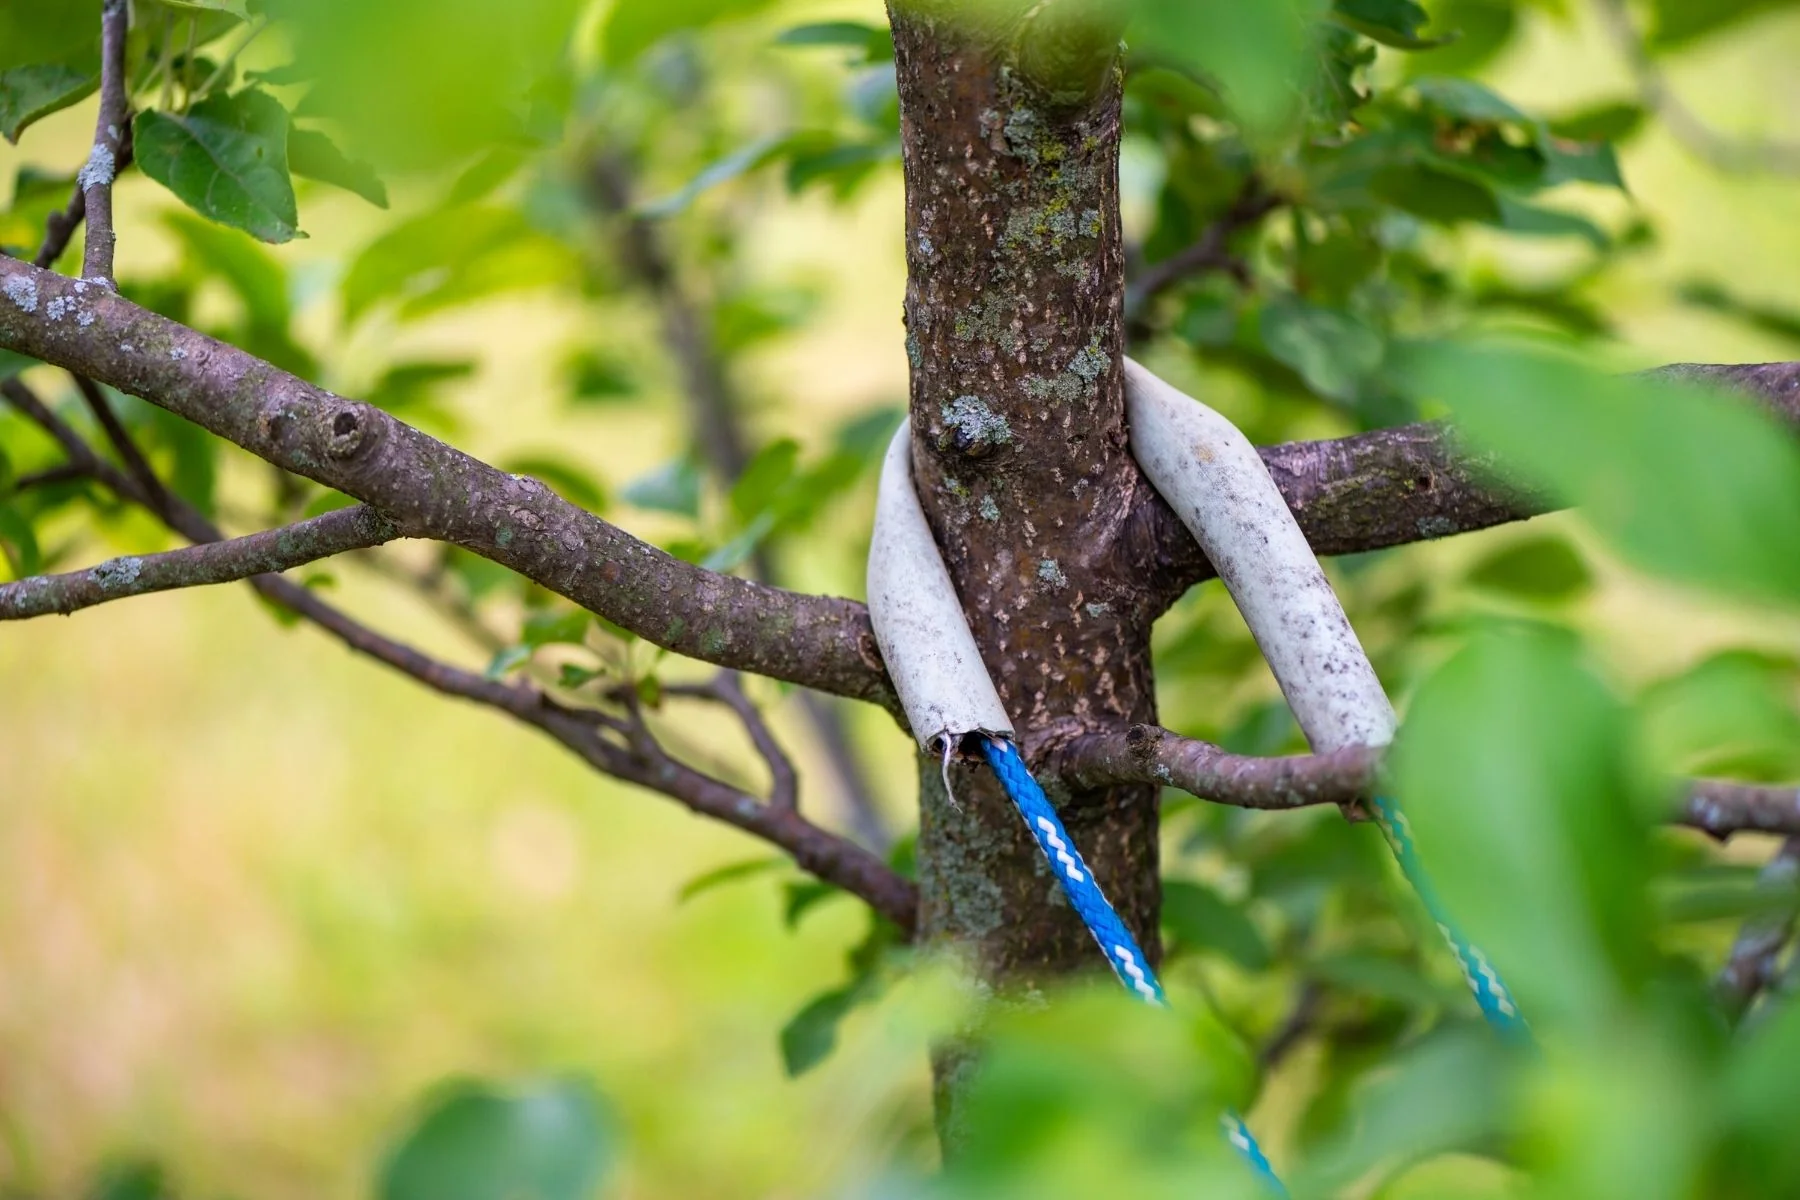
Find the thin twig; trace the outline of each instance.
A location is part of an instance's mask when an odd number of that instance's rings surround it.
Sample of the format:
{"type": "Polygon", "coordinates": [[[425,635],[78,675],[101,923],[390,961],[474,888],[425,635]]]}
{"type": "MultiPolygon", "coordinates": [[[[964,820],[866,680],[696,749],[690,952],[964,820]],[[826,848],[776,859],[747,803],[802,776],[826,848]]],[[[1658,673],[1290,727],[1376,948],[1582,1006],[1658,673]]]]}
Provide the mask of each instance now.
{"type": "Polygon", "coordinates": [[[85,470],[71,463],[62,463],[43,470],[19,476],[14,482],[13,487],[16,492],[22,492],[36,488],[78,481],[89,477],[85,470]]]}
{"type": "Polygon", "coordinates": [[[159,514],[167,509],[168,495],[159,478],[134,440],[125,429],[100,386],[90,379],[77,373],[70,373],[73,380],[106,436],[128,471],[151,499],[151,509],[159,514]]]}
{"type": "Polygon", "coordinates": [[[82,271],[83,279],[112,284],[116,238],[113,219],[112,194],[114,180],[120,168],[121,151],[129,128],[129,100],[125,58],[130,8],[128,0],[105,0],[102,11],[100,104],[93,145],[88,160],[79,173],[78,183],[83,193],[87,226],[82,271]]]}
{"type": "Polygon", "coordinates": [[[791,810],[797,806],[798,778],[793,763],[771,731],[759,709],[744,694],[738,672],[724,671],[705,684],[665,684],[664,695],[710,700],[731,709],[739,719],[757,752],[763,759],[771,774],[770,805],[791,810]]]}
{"type": "Polygon", "coordinates": [[[1282,1023],[1257,1053],[1258,1065],[1265,1072],[1274,1070],[1314,1029],[1326,996],[1325,988],[1316,980],[1308,979],[1302,983],[1294,1005],[1282,1023]]]}
{"type": "Polygon", "coordinates": [[[1607,32],[1626,61],[1647,107],[1662,117],[1674,138],[1692,153],[1715,168],[1730,173],[1763,171],[1784,174],[1800,174],[1800,143],[1754,139],[1738,139],[1723,135],[1703,121],[1677,94],[1661,68],[1646,47],[1623,0],[1596,0],[1596,5],[1607,32]]]}
{"type": "MultiPolygon", "coordinates": [[[[592,160],[589,191],[599,211],[619,223],[618,255],[626,269],[657,302],[665,347],[680,369],[696,442],[713,470],[728,487],[748,465],[749,456],[741,419],[742,403],[729,378],[696,303],[686,289],[652,221],[632,213],[633,180],[626,162],[616,155],[600,151],[592,160]]],[[[852,828],[863,843],[884,851],[893,839],[876,805],[868,779],[845,726],[843,709],[832,698],[805,690],[798,700],[843,802],[852,828]]],[[[765,542],[753,550],[747,563],[754,578],[779,586],[785,577],[774,549],[765,542]]]]}
{"type": "Polygon", "coordinates": [[[1757,888],[1771,894],[1775,907],[1746,919],[1715,982],[1715,993],[1729,1020],[1736,1021],[1753,1005],[1760,993],[1778,982],[1778,958],[1792,936],[1796,918],[1796,887],[1800,885],[1800,837],[1789,837],[1761,872],[1757,888]]]}
{"type": "MultiPolygon", "coordinates": [[[[796,811],[770,805],[665,755],[639,721],[625,746],[605,736],[628,731],[604,714],[566,708],[532,687],[499,681],[441,662],[363,626],[304,587],[278,575],[258,575],[247,581],[267,600],[319,626],[354,651],[393,668],[440,693],[497,708],[546,733],[602,773],[668,796],[696,813],[722,821],[784,849],[806,871],[861,898],[910,937],[917,911],[917,888],[870,852],[806,821],[796,811]]],[[[0,382],[0,395],[53,436],[73,464],[127,500],[149,508],[148,498],[136,480],[98,456],[80,435],[15,378],[0,382]]],[[[172,494],[163,521],[192,542],[219,542],[223,534],[203,515],[172,494]]]]}
{"type": "MultiPolygon", "coordinates": [[[[1045,746],[1042,751],[1047,767],[1077,789],[1090,790],[1131,782],[1171,786],[1207,800],[1249,809],[1286,810],[1330,803],[1356,814],[1360,802],[1372,797],[1379,783],[1384,748],[1356,747],[1323,754],[1270,757],[1238,756],[1210,743],[1184,737],[1157,726],[1139,724],[1080,734],[1045,746]]],[[[1739,832],[1760,831],[1800,835],[1800,788],[1715,780],[1686,780],[1671,820],[1722,839],[1739,832]]]]}
{"type": "Polygon", "coordinates": [[[1154,299],[1182,280],[1214,270],[1227,270],[1242,281],[1244,270],[1241,261],[1230,252],[1230,241],[1239,231],[1252,225],[1284,202],[1280,196],[1264,190],[1259,179],[1251,175],[1226,211],[1208,225],[1196,241],[1184,249],[1139,271],[1127,285],[1124,312],[1127,326],[1141,326],[1145,310],[1154,299]]]}
{"type": "Polygon", "coordinates": [[[225,541],[202,543],[162,553],[116,558],[81,571],[22,579],[0,586],[0,621],[69,613],[114,600],[168,590],[240,581],[261,574],[279,572],[334,555],[381,544],[397,536],[392,523],[365,505],[330,512],[302,522],[225,541]]]}

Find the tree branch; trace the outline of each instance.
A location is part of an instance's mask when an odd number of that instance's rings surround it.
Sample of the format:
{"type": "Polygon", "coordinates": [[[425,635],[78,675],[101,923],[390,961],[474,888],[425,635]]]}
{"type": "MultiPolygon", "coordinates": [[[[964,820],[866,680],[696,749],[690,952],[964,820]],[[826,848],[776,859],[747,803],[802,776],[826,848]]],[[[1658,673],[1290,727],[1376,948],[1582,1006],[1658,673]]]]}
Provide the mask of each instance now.
{"type": "Polygon", "coordinates": [[[744,693],[737,673],[725,671],[707,683],[665,685],[663,694],[709,700],[729,708],[739,719],[752,743],[770,771],[771,779],[770,805],[778,808],[795,809],[798,801],[798,777],[792,762],[771,731],[761,713],[744,693]]]}
{"type": "Polygon", "coordinates": [[[1136,330],[1142,326],[1145,310],[1158,296],[1186,278],[1216,270],[1226,270],[1238,275],[1244,270],[1242,262],[1230,253],[1230,241],[1239,231],[1252,225],[1285,202],[1280,196],[1264,190],[1260,180],[1251,175],[1226,211],[1208,225],[1194,243],[1170,256],[1142,269],[1127,284],[1124,305],[1126,327],[1136,330]]]}
{"type": "MultiPolygon", "coordinates": [[[[319,626],[353,651],[388,666],[441,693],[499,709],[546,733],[599,771],[675,799],[692,811],[724,822],[780,847],[803,869],[865,900],[910,937],[917,907],[917,888],[870,852],[805,820],[795,809],[766,803],[666,756],[656,746],[632,738],[624,746],[606,738],[626,725],[598,712],[566,708],[534,688],[498,681],[437,661],[408,646],[373,632],[298,584],[277,575],[257,575],[248,581],[263,597],[319,626]]],[[[125,499],[150,509],[149,499],[138,482],[98,456],[82,438],[15,378],[0,383],[0,394],[60,443],[71,463],[125,499]]],[[[172,529],[197,542],[219,542],[223,535],[202,514],[171,494],[167,509],[159,514],[172,529]]]]}
{"type": "MultiPolygon", "coordinates": [[[[1560,507],[1549,497],[1504,480],[1500,462],[1491,456],[1473,453],[1460,445],[1453,427],[1443,422],[1421,422],[1334,439],[1261,447],[1259,451],[1317,556],[1357,553],[1471,532],[1548,513],[1560,507]]],[[[1130,533],[1138,550],[1160,566],[1144,583],[1147,603],[1160,613],[1192,586],[1217,574],[1178,517],[1145,481],[1130,533]]],[[[1793,428],[1800,429],[1800,362],[1733,365],[1675,364],[1649,371],[1649,375],[1732,389],[1747,394],[1793,428]]]]}
{"type": "Polygon", "coordinates": [[[1660,116],[1681,145],[1714,168],[1730,173],[1762,171],[1790,175],[1800,174],[1800,143],[1730,138],[1710,127],[1680,98],[1640,38],[1624,0],[1595,0],[1603,24],[1618,50],[1625,58],[1646,106],[1660,116]]]}
{"type": "Polygon", "coordinates": [[[701,569],[654,548],[561,498],[535,479],[510,475],[438,441],[372,406],[338,397],[239,350],[86,284],[8,260],[0,263],[0,345],[75,371],[173,411],[273,464],[350,494],[389,516],[402,534],[453,542],[500,563],[658,645],[694,658],[892,707],[892,694],[863,606],[847,600],[802,595],[701,569]]]}
{"type": "MultiPolygon", "coordinates": [[[[792,593],[685,564],[562,499],[537,481],[501,472],[368,405],[334,396],[243,352],[99,289],[11,260],[0,260],[0,346],[70,369],[174,411],[274,464],[360,498],[392,519],[401,535],[453,542],[483,555],[660,646],[696,659],[896,708],[863,605],[852,601],[792,593]]],[[[1420,423],[1338,439],[1264,448],[1264,458],[1317,554],[1360,552],[1485,528],[1551,511],[1550,500],[1499,481],[1495,462],[1463,451],[1447,425],[1420,423]]],[[[1192,538],[1147,482],[1140,480],[1127,536],[1158,566],[1140,582],[1144,603],[1159,611],[1193,584],[1215,574],[1192,538]]],[[[1736,387],[1760,399],[1791,424],[1800,425],[1800,362],[1734,366],[1675,365],[1656,373],[1736,387]]]]}
{"type": "Polygon", "coordinates": [[[113,220],[112,199],[113,182],[121,166],[121,152],[129,131],[129,93],[125,62],[130,7],[127,0],[105,0],[102,11],[100,104],[93,147],[76,180],[83,194],[87,228],[81,276],[90,281],[112,286],[116,237],[113,220]]]}
{"type": "MultiPolygon", "coordinates": [[[[1323,804],[1349,806],[1371,797],[1378,787],[1385,748],[1355,747],[1326,754],[1263,758],[1236,755],[1211,744],[1181,736],[1160,727],[1139,724],[1047,742],[1041,749],[1050,769],[1076,789],[1097,789],[1121,784],[1146,783],[1174,787],[1207,800],[1251,809],[1284,810],[1323,804]]],[[[1670,819],[1720,839],[1748,831],[1800,834],[1800,788],[1695,779],[1683,784],[1683,796],[1670,819]]]]}
{"type": "Polygon", "coordinates": [[[1759,875],[1759,890],[1775,894],[1777,907],[1750,917],[1744,924],[1715,983],[1715,992],[1729,1019],[1735,1022],[1748,1010],[1762,991],[1778,983],[1778,959],[1793,933],[1796,918],[1795,889],[1800,883],[1800,837],[1789,837],[1759,875]]]}
{"type": "MultiPolygon", "coordinates": [[[[710,465],[727,486],[736,482],[750,461],[740,418],[741,404],[698,309],[684,287],[653,222],[632,212],[633,182],[628,166],[617,154],[602,150],[591,156],[589,189],[600,212],[619,224],[619,256],[628,272],[657,301],[665,347],[681,371],[694,437],[710,465]]],[[[850,740],[839,708],[829,698],[803,690],[797,697],[842,796],[852,829],[865,844],[881,850],[892,842],[850,740]]],[[[749,562],[753,578],[780,586],[784,577],[773,549],[766,541],[753,549],[749,562]]]]}
{"type": "Polygon", "coordinates": [[[244,580],[255,575],[280,572],[327,557],[384,543],[396,536],[392,524],[374,510],[360,504],[283,527],[225,541],[196,545],[157,554],[116,558],[81,571],[28,578],[0,586],[0,621],[69,613],[109,601],[161,591],[244,580]]]}

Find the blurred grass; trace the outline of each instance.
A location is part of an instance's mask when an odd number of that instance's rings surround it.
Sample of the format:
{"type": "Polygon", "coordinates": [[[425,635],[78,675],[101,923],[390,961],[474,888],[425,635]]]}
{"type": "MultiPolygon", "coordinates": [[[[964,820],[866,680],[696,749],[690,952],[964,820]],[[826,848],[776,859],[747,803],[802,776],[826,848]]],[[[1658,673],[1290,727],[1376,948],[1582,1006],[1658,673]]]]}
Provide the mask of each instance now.
{"type": "MultiPolygon", "coordinates": [[[[638,1197],[811,1196],[896,1142],[915,1146],[925,1103],[925,1062],[912,1041],[884,1034],[886,1008],[853,1016],[848,1048],[798,1083],[782,1077],[775,1031],[810,995],[839,979],[840,953],[862,930],[850,904],[824,906],[789,934],[767,878],[676,905],[679,884],[705,869],[759,853],[754,842],[592,774],[541,738],[356,660],[311,630],[277,627],[244,588],[149,597],[64,619],[0,627],[0,1176],[0,1181],[67,1196],[103,1154],[161,1152],[193,1193],[274,1199],[363,1195],[384,1138],[424,1087],[447,1074],[590,1070],[623,1112],[629,1145],[623,1194],[638,1197]]],[[[1697,273],[1731,282],[1756,299],[1800,309],[1800,277],[1769,267],[1800,255],[1800,188],[1789,181],[1711,177],[1654,128],[1623,153],[1636,201],[1661,233],[1656,248],[1615,275],[1599,299],[1642,362],[1789,358],[1796,348],[1673,301],[1674,287],[1697,273]]],[[[757,418],[764,431],[814,435],[836,418],[903,395],[899,185],[888,180],[843,211],[812,197],[765,220],[750,269],[772,278],[802,274],[825,289],[821,320],[751,363],[759,391],[783,397],[757,418]]],[[[561,415],[550,408],[550,368],[578,329],[574,311],[528,295],[399,332],[376,328],[339,350],[331,369],[351,381],[401,347],[481,353],[483,367],[462,396],[466,447],[481,455],[556,443],[617,485],[674,453],[680,436],[672,420],[561,415]]],[[[1792,644],[1793,626],[1695,600],[1603,562],[1600,589],[1576,615],[1616,671],[1636,681],[1679,667],[1726,643],[1792,644]]],[[[1695,107],[1726,125],[1749,128],[1800,112],[1800,20],[1753,23],[1684,59],[1675,78],[1695,107]]],[[[1558,112],[1624,91],[1624,74],[1591,27],[1540,23],[1494,74],[1517,101],[1558,112]]],[[[859,593],[862,498],[789,553],[802,587],[859,593]]],[[[354,200],[307,195],[309,240],[278,252],[302,268],[329,272],[376,227],[354,200]]],[[[152,190],[136,179],[122,186],[121,272],[150,272],[171,257],[152,190]]],[[[35,130],[22,149],[0,146],[0,193],[20,163],[77,163],[93,118],[87,105],[35,130]]],[[[381,626],[440,650],[454,645],[427,615],[373,592],[346,566],[338,594],[381,626]]],[[[856,717],[892,813],[907,813],[908,748],[883,716],[856,717]]],[[[1446,577],[1508,533],[1406,551],[1446,577]]],[[[1476,250],[1515,275],[1534,269],[1497,241],[1476,250]]],[[[1431,1194],[1427,1167],[1403,1194],[1431,1194]]]]}

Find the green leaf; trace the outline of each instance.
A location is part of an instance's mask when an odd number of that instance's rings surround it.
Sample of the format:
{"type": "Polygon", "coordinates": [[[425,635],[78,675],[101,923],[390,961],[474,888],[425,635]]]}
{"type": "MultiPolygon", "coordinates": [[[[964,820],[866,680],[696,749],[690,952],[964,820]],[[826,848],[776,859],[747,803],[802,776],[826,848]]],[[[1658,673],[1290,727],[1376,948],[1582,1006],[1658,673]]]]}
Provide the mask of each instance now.
{"type": "Polygon", "coordinates": [[[491,680],[500,679],[530,660],[533,648],[525,645],[514,645],[497,650],[484,671],[484,676],[491,680]]]}
{"type": "Polygon", "coordinates": [[[790,135],[771,135],[756,139],[708,165],[678,190],[665,196],[641,202],[634,207],[638,215],[650,218],[668,217],[686,209],[704,192],[752,171],[780,157],[789,147],[790,135]]]}
{"type": "Polygon", "coordinates": [[[207,11],[227,14],[246,21],[250,16],[246,6],[246,0],[157,0],[157,2],[171,8],[199,11],[207,11]]]}
{"type": "Polygon", "coordinates": [[[1555,136],[1577,142],[1618,142],[1630,137],[1641,128],[1649,114],[1641,104],[1633,101],[1613,101],[1596,104],[1547,121],[1547,129],[1555,136]]]}
{"type": "Polygon", "coordinates": [[[726,572],[734,570],[745,562],[777,527],[778,521],[775,513],[764,511],[751,520],[743,530],[703,556],[699,564],[709,571],[726,572]]]}
{"type": "Polygon", "coordinates": [[[626,359],[603,350],[592,349],[582,351],[573,356],[565,366],[564,372],[572,398],[576,403],[601,405],[636,395],[640,387],[635,371],[626,359]]]}
{"type": "Polygon", "coordinates": [[[40,64],[17,67],[0,72],[0,134],[15,144],[23,130],[37,120],[83,100],[98,87],[99,78],[97,70],[84,70],[60,64],[40,64]]]}
{"type": "Polygon", "coordinates": [[[446,200],[446,205],[458,205],[484,199],[517,173],[526,161],[526,152],[518,146],[499,146],[483,155],[462,172],[453,184],[446,200]]]}
{"type": "Polygon", "coordinates": [[[290,169],[294,175],[330,184],[358,195],[380,208],[389,207],[386,187],[369,164],[348,158],[324,133],[303,129],[290,129],[287,148],[290,169]]]}
{"type": "Polygon", "coordinates": [[[170,1185],[164,1168],[154,1160],[133,1158],[105,1163],[95,1174],[84,1193],[84,1200],[176,1200],[176,1193],[170,1185]]]}
{"type": "Polygon", "coordinates": [[[583,645],[592,621],[592,615],[582,610],[552,611],[536,612],[527,617],[522,626],[521,641],[526,647],[533,649],[552,644],[583,645]]]}
{"type": "Polygon", "coordinates": [[[1651,47],[1658,52],[1674,51],[1706,36],[1754,16],[1788,7],[1790,0],[1652,0],[1651,8],[1655,16],[1654,27],[1649,40],[1651,47]]]}
{"type": "MultiPolygon", "coordinates": [[[[566,109],[559,104],[555,81],[568,70],[569,38],[581,0],[511,0],[502,7],[486,0],[261,0],[258,5],[275,17],[292,52],[296,71],[311,83],[298,111],[330,121],[341,147],[350,157],[367,159],[381,169],[445,168],[500,146],[541,139],[545,126],[560,126],[566,109]]],[[[659,4],[626,3],[618,9],[660,8],[659,4]]]]}
{"type": "Polygon", "coordinates": [[[611,1141],[600,1097],[587,1082],[561,1079],[509,1094],[480,1082],[461,1082],[440,1090],[382,1164],[377,1192],[381,1200],[590,1200],[606,1173],[611,1157],[611,1141]]]}
{"type": "Polygon", "coordinates": [[[1578,1021],[1593,1030],[1644,975],[1651,961],[1647,885],[1647,814],[1635,803],[1624,782],[1621,712],[1602,684],[1577,663],[1571,638],[1520,627],[1480,634],[1420,687],[1389,761],[1419,852],[1448,909],[1520,996],[1525,1012],[1536,1021],[1578,1021]]]}
{"type": "Polygon", "coordinates": [[[863,989],[853,984],[817,995],[797,1012],[780,1030],[779,1042],[784,1068],[789,1078],[797,1078],[825,1060],[835,1047],[841,1021],[862,1001],[863,989]]]}
{"type": "Polygon", "coordinates": [[[396,364],[385,372],[366,395],[367,401],[390,412],[400,413],[430,402],[439,384],[470,378],[479,364],[472,360],[423,360],[396,364]]]}
{"type": "Polygon", "coordinates": [[[1484,184],[1435,168],[1416,163],[1383,166],[1375,171],[1371,179],[1371,188],[1376,196],[1397,209],[1440,224],[1454,224],[1465,221],[1498,223],[1502,215],[1501,208],[1492,190],[1484,184]]]}
{"type": "MultiPolygon", "coordinates": [[[[1527,203],[1503,195],[1498,197],[1501,216],[1498,224],[1507,231],[1527,236],[1550,237],[1578,237],[1588,242],[1595,250],[1603,252],[1611,247],[1612,239],[1590,220],[1577,214],[1527,203]]],[[[1554,292],[1567,300],[1566,289],[1557,288],[1554,292]]]]}
{"type": "Polygon", "coordinates": [[[1412,0],[1333,0],[1331,18],[1337,23],[1384,45],[1406,50],[1422,50],[1441,45],[1449,39],[1445,37],[1425,38],[1419,31],[1431,20],[1426,10],[1412,0]]]}
{"type": "Polygon", "coordinates": [[[354,322],[378,303],[398,300],[400,317],[409,319],[507,291],[559,284],[575,277],[575,258],[564,244],[531,225],[524,214],[512,208],[472,204],[438,210],[399,224],[370,243],[354,258],[342,284],[346,320],[354,322]]]}
{"type": "Polygon", "coordinates": [[[1466,121],[1490,124],[1531,124],[1531,118],[1490,89],[1472,80],[1452,77],[1433,77],[1414,80],[1413,87],[1423,101],[1433,108],[1466,121]]]}
{"type": "Polygon", "coordinates": [[[784,903],[783,918],[785,926],[791,930],[796,929],[806,914],[824,902],[849,896],[846,892],[832,884],[817,880],[808,879],[788,883],[784,889],[784,903]]]}
{"type": "Polygon", "coordinates": [[[1545,351],[1472,344],[1443,344],[1414,351],[1402,373],[1419,397],[1448,401],[1466,435],[1499,454],[1511,469],[1580,508],[1583,517],[1635,565],[1670,578],[1758,598],[1800,601],[1800,506],[1775,498],[1800,497],[1800,449],[1775,419],[1739,396],[1704,390],[1673,379],[1607,376],[1545,351]]]}
{"type": "Polygon", "coordinates": [[[1242,909],[1228,902],[1210,887],[1186,880],[1165,880],[1163,887],[1162,923],[1184,947],[1213,950],[1224,954],[1248,970],[1259,971],[1267,968],[1272,960],[1268,945],[1255,925],[1242,909]]]}
{"type": "Polygon", "coordinates": [[[1541,138],[1538,146],[1545,155],[1544,187],[1569,182],[1584,182],[1626,191],[1626,185],[1613,147],[1607,142],[1582,143],[1553,136],[1541,138]]]}
{"type": "Polygon", "coordinates": [[[1287,294],[1269,302],[1260,313],[1259,324],[1262,341],[1272,357],[1296,371],[1317,394],[1342,402],[1354,402],[1364,382],[1379,368],[1385,351],[1382,337],[1348,312],[1312,304],[1287,294]]]}
{"type": "Polygon", "coordinates": [[[1136,18],[1126,37],[1130,44],[1193,69],[1217,82],[1227,103],[1254,137],[1273,137],[1292,122],[1299,112],[1300,83],[1309,65],[1313,23],[1323,6],[1320,0],[1260,0],[1255,4],[1236,0],[1145,0],[1136,6],[1136,18]]]}
{"type": "Polygon", "coordinates": [[[1446,31],[1442,44],[1414,55],[1406,63],[1407,67],[1421,74],[1470,74],[1489,63],[1511,42],[1520,22],[1511,0],[1443,0],[1434,7],[1435,26],[1446,31]]]}
{"type": "Polygon", "coordinates": [[[1393,1001],[1411,1008],[1449,1007],[1467,1001],[1467,993],[1460,988],[1441,985],[1422,973],[1418,965],[1372,954],[1351,953],[1324,957],[1307,964],[1307,973],[1336,988],[1393,1001]]]}
{"type": "Polygon", "coordinates": [[[264,93],[250,89],[231,96],[208,96],[183,115],[152,110],[139,113],[133,127],[136,160],[144,173],[165,186],[190,207],[209,219],[244,230],[263,241],[279,244],[297,237],[297,211],[287,164],[288,116],[280,104],[264,93]]]}
{"type": "Polygon", "coordinates": [[[41,171],[29,166],[23,166],[16,172],[11,207],[0,214],[0,246],[16,248],[18,256],[29,258],[35,253],[44,236],[48,215],[66,208],[75,181],[74,176],[41,171]]]}
{"type": "Polygon", "coordinates": [[[792,47],[834,46],[862,51],[865,60],[891,59],[893,55],[891,31],[885,26],[876,26],[856,21],[841,20],[808,23],[786,29],[774,39],[774,45],[792,47]]]}
{"type": "Polygon", "coordinates": [[[48,63],[75,65],[90,58],[97,66],[99,34],[101,23],[101,0],[0,0],[0,71],[8,71],[16,67],[48,63]]]}
{"type": "Polygon", "coordinates": [[[1535,600],[1565,602],[1588,591],[1592,585],[1592,575],[1581,556],[1565,538],[1549,535],[1514,543],[1487,557],[1469,572],[1467,579],[1478,586],[1535,600]]]}
{"type": "Polygon", "coordinates": [[[1637,705],[1638,742],[1652,766],[1666,776],[1721,775],[1739,779],[1776,781],[1800,777],[1800,714],[1796,713],[1793,700],[1797,673],[1794,663],[1744,651],[1727,651],[1709,658],[1684,673],[1654,684],[1640,696],[1637,705]]]}
{"type": "Polygon", "coordinates": [[[627,503],[642,509],[672,513],[693,518],[699,515],[700,474],[696,466],[685,457],[663,465],[627,484],[620,494],[627,503]]]}
{"type": "Polygon", "coordinates": [[[622,3],[614,6],[603,30],[603,53],[606,63],[616,66],[629,63],[655,44],[674,33],[703,27],[717,21],[751,15],[769,6],[770,0],[659,0],[655,3],[622,3]]]}
{"type": "Polygon", "coordinates": [[[10,350],[0,349],[0,380],[4,380],[32,367],[39,365],[39,360],[34,359],[10,350]]]}
{"type": "Polygon", "coordinates": [[[743,521],[747,521],[770,506],[780,492],[794,477],[800,449],[798,442],[791,438],[782,438],[770,443],[757,453],[739,477],[730,494],[730,504],[733,514],[743,521]]]}
{"type": "Polygon", "coordinates": [[[548,485],[565,499],[590,512],[599,513],[606,508],[606,495],[602,486],[585,470],[552,455],[544,454],[527,454],[507,458],[498,465],[510,473],[534,477],[548,485]]]}
{"type": "Polygon", "coordinates": [[[677,903],[684,903],[704,893],[784,866],[788,860],[780,857],[762,857],[725,864],[712,869],[692,878],[681,887],[677,895],[677,903]]]}
{"type": "Polygon", "coordinates": [[[7,557],[14,569],[14,578],[20,578],[36,574],[41,570],[43,562],[38,542],[31,523],[13,506],[0,500],[0,546],[8,551],[7,557]]]}
{"type": "Polygon", "coordinates": [[[1781,306],[1746,299],[1715,283],[1695,281],[1683,285],[1678,291],[1678,296],[1684,303],[1739,320],[1759,331],[1800,345],[1800,312],[1781,306]]]}

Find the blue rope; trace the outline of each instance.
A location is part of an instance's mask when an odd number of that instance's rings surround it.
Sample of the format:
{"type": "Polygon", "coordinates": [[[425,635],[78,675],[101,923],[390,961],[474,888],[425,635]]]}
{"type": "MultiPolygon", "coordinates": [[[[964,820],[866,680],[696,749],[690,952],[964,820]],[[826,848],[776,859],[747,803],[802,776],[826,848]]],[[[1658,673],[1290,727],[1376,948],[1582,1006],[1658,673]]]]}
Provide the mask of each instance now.
{"type": "Polygon", "coordinates": [[[1511,995],[1487,957],[1454,927],[1426,872],[1414,845],[1408,820],[1391,799],[1377,795],[1372,802],[1373,813],[1404,875],[1450,948],[1479,1007],[1489,1024],[1508,1041],[1530,1042],[1530,1031],[1511,995]]]}
{"type": "MultiPolygon", "coordinates": [[[[1064,892],[1123,984],[1153,1006],[1166,1006],[1166,998],[1161,985],[1139,945],[1099,887],[1055,811],[1010,740],[984,736],[980,740],[985,757],[1042,850],[1064,892]]],[[[1277,1195],[1285,1198],[1288,1194],[1248,1127],[1236,1113],[1227,1111],[1221,1118],[1227,1139],[1277,1195]]]]}

